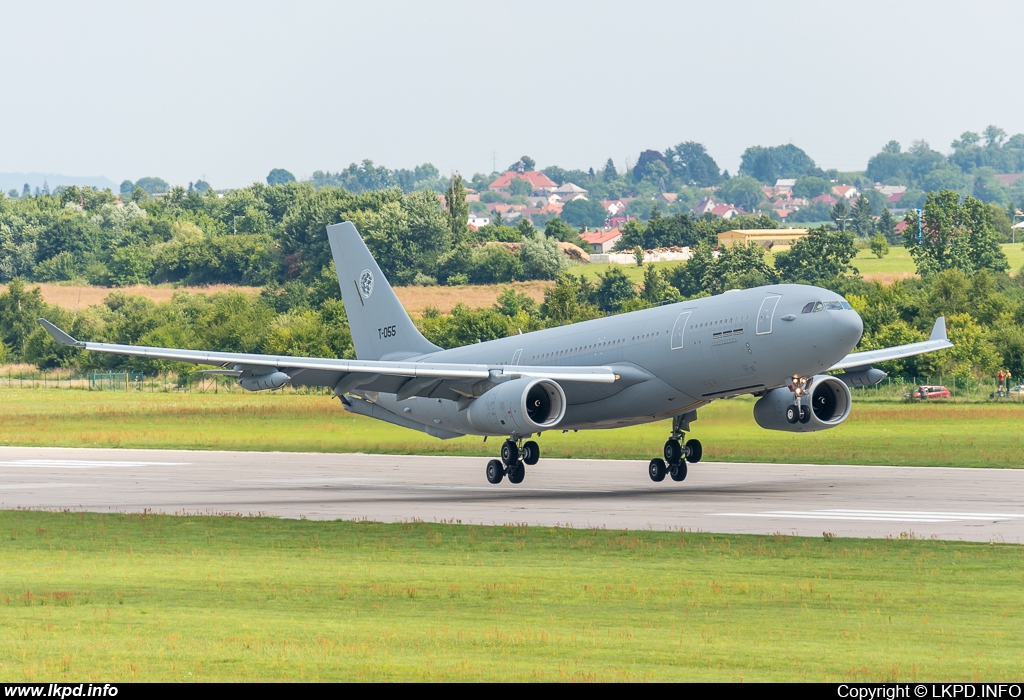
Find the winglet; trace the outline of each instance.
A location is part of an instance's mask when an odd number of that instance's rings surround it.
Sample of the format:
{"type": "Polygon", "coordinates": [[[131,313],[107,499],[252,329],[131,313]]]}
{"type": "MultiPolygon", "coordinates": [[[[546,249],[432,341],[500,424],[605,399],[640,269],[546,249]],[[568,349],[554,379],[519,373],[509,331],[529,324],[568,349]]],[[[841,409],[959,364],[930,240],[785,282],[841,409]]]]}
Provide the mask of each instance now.
{"type": "Polygon", "coordinates": [[[77,340],[45,319],[39,317],[38,322],[42,325],[55,341],[62,345],[76,347],[85,347],[85,343],[77,340]]]}
{"type": "Polygon", "coordinates": [[[947,340],[946,326],[944,317],[942,316],[937,318],[930,335],[929,340],[947,340]]]}

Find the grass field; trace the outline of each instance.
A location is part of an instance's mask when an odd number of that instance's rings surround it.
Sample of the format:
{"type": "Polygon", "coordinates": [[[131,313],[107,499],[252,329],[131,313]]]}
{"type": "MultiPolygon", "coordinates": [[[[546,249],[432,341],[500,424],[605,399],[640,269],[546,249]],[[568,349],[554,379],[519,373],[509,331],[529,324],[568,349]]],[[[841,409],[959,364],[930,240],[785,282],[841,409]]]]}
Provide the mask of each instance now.
{"type": "Polygon", "coordinates": [[[80,514],[0,511],[0,609],[0,677],[7,681],[294,680],[573,680],[1017,681],[1024,672],[1024,549],[1019,546],[906,540],[822,539],[455,525],[293,521],[259,518],[80,514]]]}
{"type": "MultiPolygon", "coordinates": [[[[340,404],[324,395],[304,394],[90,392],[64,389],[4,389],[0,391],[0,444],[49,446],[437,454],[491,456],[498,451],[498,440],[484,444],[478,436],[442,441],[414,431],[345,413],[340,404]]],[[[856,399],[851,418],[837,429],[805,435],[762,430],[753,422],[750,397],[717,402],[702,410],[691,435],[703,441],[705,460],[785,463],[866,464],[1021,468],[1024,464],[1024,404],[906,404],[856,399]]],[[[546,432],[539,440],[545,457],[618,458],[646,461],[659,453],[670,429],[667,421],[638,427],[574,433],[546,432]]]]}

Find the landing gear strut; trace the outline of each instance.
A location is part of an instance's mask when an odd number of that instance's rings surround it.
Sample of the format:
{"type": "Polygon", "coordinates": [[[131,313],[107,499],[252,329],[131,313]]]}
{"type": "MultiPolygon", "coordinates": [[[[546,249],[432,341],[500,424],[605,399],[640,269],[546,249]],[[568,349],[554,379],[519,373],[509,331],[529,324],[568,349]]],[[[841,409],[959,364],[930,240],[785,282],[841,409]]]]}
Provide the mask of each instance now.
{"type": "Polygon", "coordinates": [[[492,484],[499,484],[506,475],[510,483],[517,484],[522,483],[525,477],[525,465],[536,465],[540,456],[540,449],[538,444],[532,440],[524,442],[521,437],[512,436],[503,442],[500,453],[501,460],[494,459],[488,462],[486,469],[487,481],[492,484]]]}
{"type": "Polygon", "coordinates": [[[791,424],[795,424],[798,422],[805,424],[809,422],[811,415],[811,407],[808,405],[804,405],[803,400],[809,393],[811,380],[808,378],[793,376],[792,383],[789,388],[793,392],[795,403],[789,406],[786,411],[786,420],[791,424]]]}
{"type": "Polygon", "coordinates": [[[667,473],[675,482],[683,481],[687,475],[687,463],[696,465],[701,459],[703,450],[700,441],[695,439],[685,440],[685,432],[689,427],[690,422],[696,420],[696,414],[693,412],[674,417],[671,436],[664,446],[663,451],[664,458],[654,458],[649,464],[649,475],[652,481],[658,482],[663,481],[667,473]]]}

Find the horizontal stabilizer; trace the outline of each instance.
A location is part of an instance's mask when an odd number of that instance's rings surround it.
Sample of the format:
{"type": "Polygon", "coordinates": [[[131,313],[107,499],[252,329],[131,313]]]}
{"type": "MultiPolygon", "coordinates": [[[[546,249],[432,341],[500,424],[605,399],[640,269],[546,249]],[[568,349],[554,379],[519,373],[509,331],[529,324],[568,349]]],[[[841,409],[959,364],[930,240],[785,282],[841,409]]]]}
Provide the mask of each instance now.
{"type": "Polygon", "coordinates": [[[952,343],[947,339],[944,317],[939,317],[936,321],[930,336],[929,340],[881,349],[851,353],[838,363],[832,366],[829,370],[835,370],[857,368],[865,368],[874,364],[937,351],[953,347],[952,343]]]}

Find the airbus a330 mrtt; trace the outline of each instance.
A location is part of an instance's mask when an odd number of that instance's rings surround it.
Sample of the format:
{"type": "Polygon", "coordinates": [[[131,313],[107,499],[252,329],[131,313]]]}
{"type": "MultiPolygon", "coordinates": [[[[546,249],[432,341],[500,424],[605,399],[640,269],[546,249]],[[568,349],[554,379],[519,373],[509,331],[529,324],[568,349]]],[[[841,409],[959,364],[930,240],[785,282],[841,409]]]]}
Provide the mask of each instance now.
{"type": "Polygon", "coordinates": [[[548,430],[608,429],[671,418],[671,432],[660,456],[649,461],[649,478],[684,480],[689,464],[700,462],[703,449],[698,439],[684,440],[700,408],[717,399],[747,394],[761,397],[754,405],[754,420],[765,429],[807,433],[837,427],[851,414],[851,386],[876,383],[886,375],[871,364],[952,347],[940,316],[928,341],[851,354],[863,332],[862,319],[844,298],[826,289],[803,285],[772,285],[721,294],[445,350],[428,341],[413,324],[352,223],[331,225],[327,229],[357,359],[326,359],[121,345],[76,340],[44,319],[39,320],[59,343],[92,351],[172,360],[221,367],[213,372],[235,376],[239,385],[248,390],[276,390],[286,385],[330,387],[348,411],[448,439],[468,434],[505,437],[498,459],[485,466],[488,482],[523,482],[526,465],[536,465],[541,451],[532,437],[548,430]]]}

